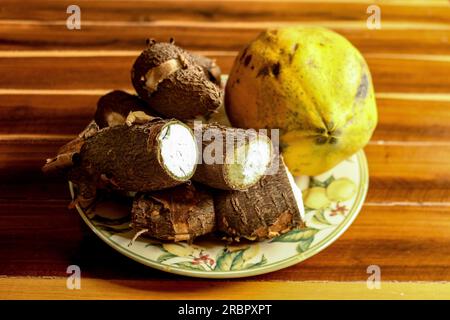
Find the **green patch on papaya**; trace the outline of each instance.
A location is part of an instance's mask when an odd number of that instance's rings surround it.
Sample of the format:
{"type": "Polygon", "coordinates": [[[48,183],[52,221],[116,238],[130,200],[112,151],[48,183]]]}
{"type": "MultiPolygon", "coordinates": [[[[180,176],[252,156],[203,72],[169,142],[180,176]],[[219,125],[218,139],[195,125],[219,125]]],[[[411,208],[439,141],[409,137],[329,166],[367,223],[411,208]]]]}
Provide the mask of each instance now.
{"type": "Polygon", "coordinates": [[[357,89],[357,93],[356,94],[355,99],[363,99],[367,96],[369,83],[368,77],[366,73],[363,73],[362,77],[361,75],[361,80],[359,85],[357,89]]]}

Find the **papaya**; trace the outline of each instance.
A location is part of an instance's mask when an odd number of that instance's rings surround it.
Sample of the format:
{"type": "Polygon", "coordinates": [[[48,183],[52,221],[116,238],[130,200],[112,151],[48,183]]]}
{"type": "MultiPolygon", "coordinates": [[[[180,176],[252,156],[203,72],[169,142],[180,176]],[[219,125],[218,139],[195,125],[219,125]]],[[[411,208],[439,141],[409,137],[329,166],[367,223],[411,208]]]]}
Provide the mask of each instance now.
{"type": "Polygon", "coordinates": [[[293,175],[318,175],[330,169],[362,148],[368,143],[377,124],[377,110],[371,74],[367,64],[360,52],[344,37],[326,28],[294,27],[286,27],[266,30],[239,52],[235,60],[226,86],[225,97],[225,106],[227,115],[233,127],[279,129],[280,147],[287,166],[293,175]]]}

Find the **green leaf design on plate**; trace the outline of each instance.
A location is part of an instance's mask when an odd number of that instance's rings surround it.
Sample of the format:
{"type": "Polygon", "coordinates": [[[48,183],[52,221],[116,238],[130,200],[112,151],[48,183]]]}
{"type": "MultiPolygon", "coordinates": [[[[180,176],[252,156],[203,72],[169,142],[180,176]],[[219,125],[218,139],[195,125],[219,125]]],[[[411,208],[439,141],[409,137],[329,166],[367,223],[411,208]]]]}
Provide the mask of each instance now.
{"type": "Polygon", "coordinates": [[[213,271],[234,271],[238,270],[249,269],[257,267],[267,263],[267,258],[262,254],[260,261],[253,263],[249,263],[245,264],[246,260],[245,259],[245,253],[250,247],[246,248],[231,252],[225,249],[222,253],[217,259],[216,265],[213,271]]]}
{"type": "Polygon", "coordinates": [[[231,267],[231,270],[238,270],[242,269],[243,266],[245,261],[244,258],[244,252],[248,249],[243,249],[245,250],[239,250],[239,252],[235,257],[233,260],[231,267]]]}
{"type": "Polygon", "coordinates": [[[185,261],[181,262],[178,262],[171,265],[174,266],[180,267],[186,269],[202,271],[207,271],[203,265],[199,264],[194,264],[190,261],[185,261]]]}
{"type": "Polygon", "coordinates": [[[309,188],[317,187],[321,187],[325,188],[335,180],[335,178],[332,174],[331,176],[326,179],[327,180],[321,181],[315,178],[311,177],[310,183],[309,184],[309,188]]]}
{"type": "Polygon", "coordinates": [[[308,213],[315,210],[316,209],[312,209],[306,206],[304,206],[304,209],[305,213],[308,213]]]}
{"type": "Polygon", "coordinates": [[[325,215],[325,210],[321,209],[323,210],[318,210],[314,215],[311,220],[314,224],[320,224],[331,225],[331,224],[328,220],[325,215]]]}
{"type": "Polygon", "coordinates": [[[300,241],[299,242],[296,248],[297,252],[302,253],[306,251],[310,246],[314,239],[314,237],[311,237],[300,241]]]}
{"type": "Polygon", "coordinates": [[[258,267],[267,263],[267,259],[264,254],[261,257],[260,261],[255,263],[249,263],[245,265],[243,269],[250,269],[258,267]]]}
{"type": "Polygon", "coordinates": [[[157,262],[158,262],[162,263],[163,262],[170,259],[177,257],[177,256],[171,253],[167,252],[164,253],[159,256],[158,255],[157,262]]]}
{"type": "Polygon", "coordinates": [[[233,264],[235,264],[235,268],[241,262],[238,260],[242,259],[243,252],[244,250],[243,249],[231,252],[225,249],[222,253],[217,259],[216,261],[216,265],[214,269],[216,271],[227,271],[232,270],[233,264]],[[234,262],[235,260],[238,256],[240,256],[236,262],[234,262]]]}
{"type": "Polygon", "coordinates": [[[296,242],[313,237],[319,231],[318,229],[310,228],[304,228],[302,229],[294,229],[271,240],[271,242],[296,242]]]}

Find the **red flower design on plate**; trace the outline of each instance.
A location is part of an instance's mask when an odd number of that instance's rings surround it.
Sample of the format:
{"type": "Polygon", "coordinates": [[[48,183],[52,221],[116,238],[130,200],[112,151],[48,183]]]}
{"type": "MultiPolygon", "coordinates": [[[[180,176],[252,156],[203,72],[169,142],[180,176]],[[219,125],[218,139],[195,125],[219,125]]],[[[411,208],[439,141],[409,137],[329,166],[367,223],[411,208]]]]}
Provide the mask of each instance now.
{"type": "Polygon", "coordinates": [[[331,210],[330,215],[330,216],[334,216],[338,214],[345,215],[347,213],[349,209],[344,205],[340,205],[338,201],[335,208],[331,210]]]}
{"type": "Polygon", "coordinates": [[[193,259],[192,264],[197,265],[201,263],[202,262],[206,263],[210,265],[213,265],[215,261],[213,260],[215,259],[210,258],[208,254],[204,254],[206,255],[201,255],[198,257],[193,259]]]}

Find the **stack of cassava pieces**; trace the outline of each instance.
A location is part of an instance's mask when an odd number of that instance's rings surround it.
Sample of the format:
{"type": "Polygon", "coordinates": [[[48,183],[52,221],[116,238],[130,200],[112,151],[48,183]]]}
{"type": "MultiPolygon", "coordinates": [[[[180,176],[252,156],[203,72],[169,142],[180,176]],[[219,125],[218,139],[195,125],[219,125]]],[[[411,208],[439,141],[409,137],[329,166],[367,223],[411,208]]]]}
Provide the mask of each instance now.
{"type": "Polygon", "coordinates": [[[158,43],[149,40],[147,47],[136,60],[131,71],[132,83],[138,95],[132,95],[122,91],[112,91],[99,99],[94,119],[77,138],[60,148],[56,157],[47,161],[43,171],[64,173],[78,188],[77,204],[85,208],[93,204],[98,189],[126,192],[136,192],[131,211],[131,221],[137,235],[145,235],[163,240],[180,241],[191,241],[196,237],[216,231],[229,239],[238,241],[242,237],[251,240],[260,240],[273,237],[302,225],[299,205],[301,196],[283,162],[267,136],[246,130],[227,127],[217,123],[194,123],[197,128],[193,130],[194,118],[213,119],[223,103],[223,91],[220,85],[220,70],[213,60],[192,54],[178,47],[173,43],[158,43]],[[214,159],[205,159],[205,154],[210,154],[214,159]]]}

